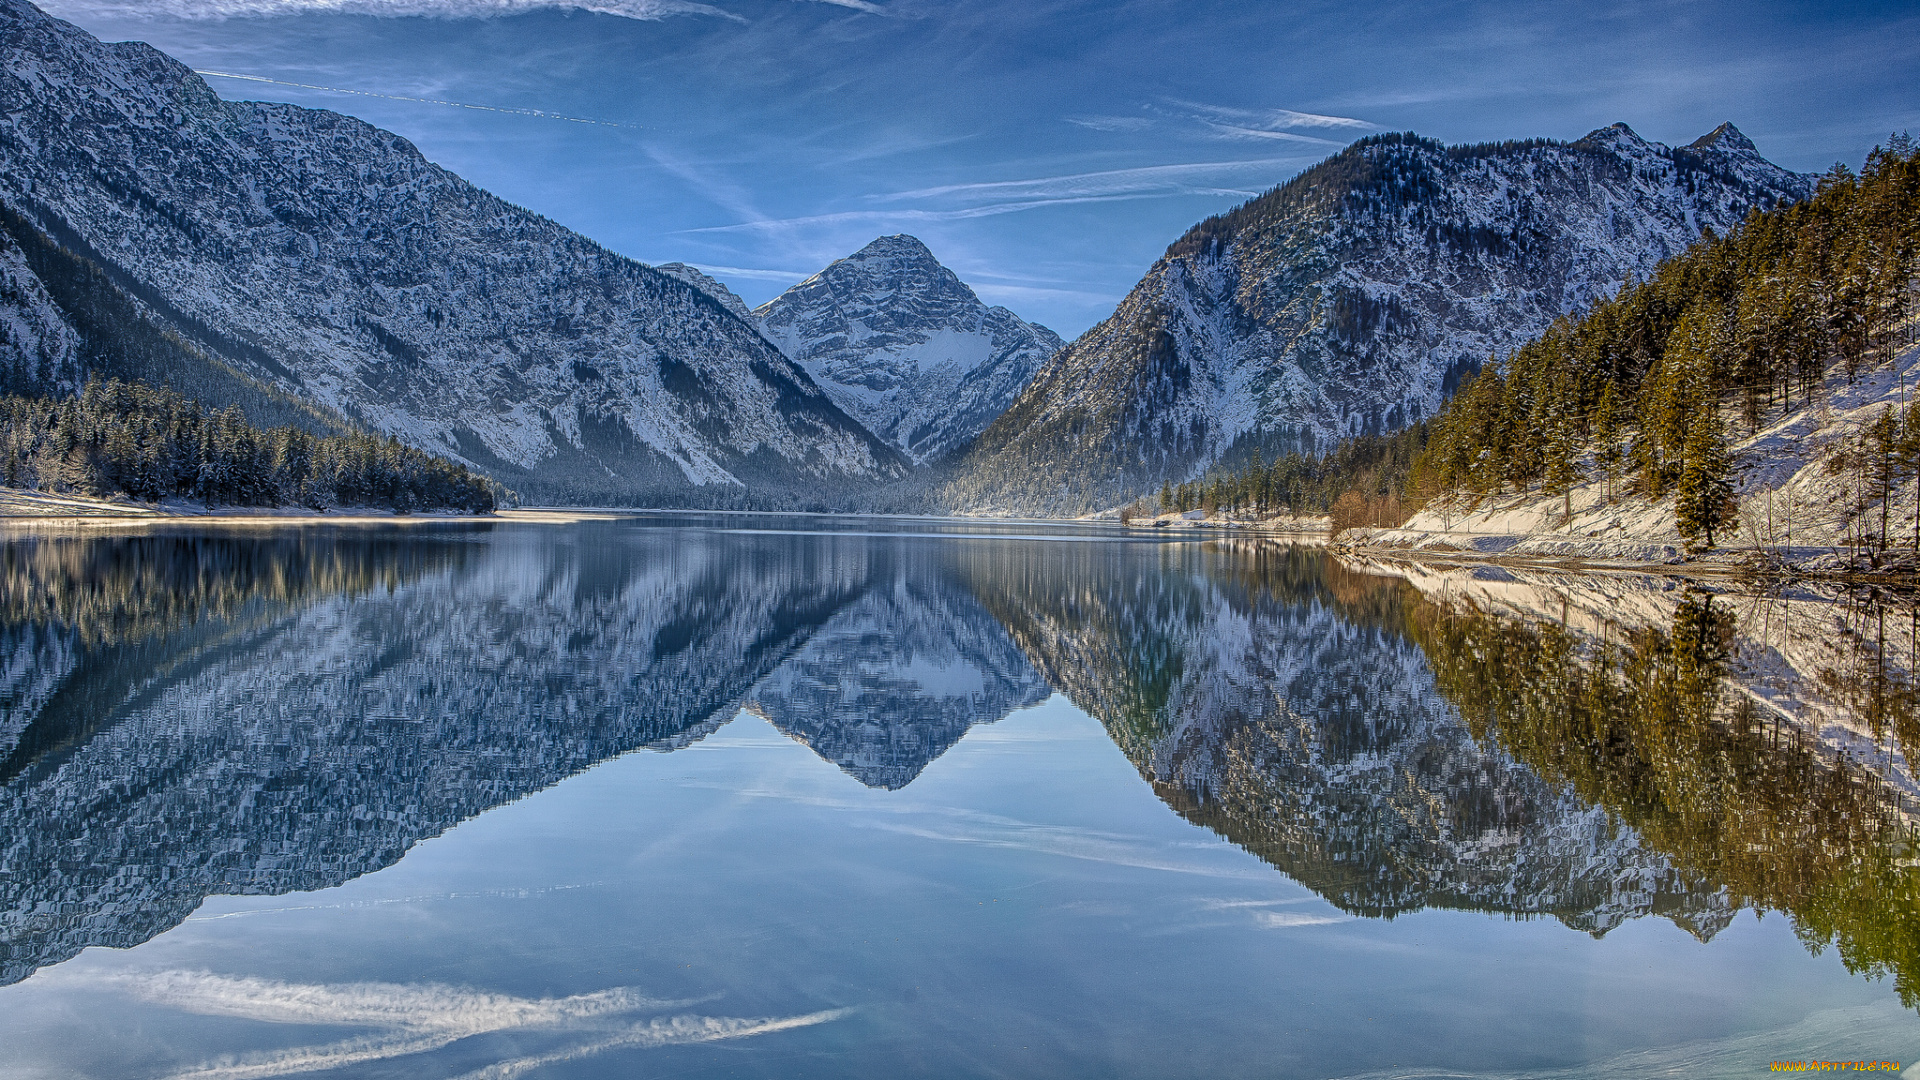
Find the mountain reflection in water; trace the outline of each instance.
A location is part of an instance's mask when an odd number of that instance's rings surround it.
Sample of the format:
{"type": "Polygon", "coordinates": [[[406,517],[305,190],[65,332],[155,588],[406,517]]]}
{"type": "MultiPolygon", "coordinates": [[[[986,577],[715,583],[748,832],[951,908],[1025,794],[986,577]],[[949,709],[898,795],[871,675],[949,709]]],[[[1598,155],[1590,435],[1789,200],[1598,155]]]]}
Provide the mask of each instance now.
{"type": "Polygon", "coordinates": [[[1902,750],[1915,737],[1914,612],[1861,598],[1714,596],[1656,580],[1346,566],[1317,551],[1224,543],[1018,541],[983,537],[727,531],[596,522],[567,526],[19,536],[0,544],[0,981],[14,982],[89,945],[133,946],[179,923],[209,894],[268,894],[327,887],[394,863],[417,841],[630,750],[682,748],[748,709],[871,788],[903,789],[968,731],[1060,693],[1099,722],[1165,802],[1351,913],[1382,918],[1433,906],[1556,919],[1593,934],[1654,914],[1709,940],[1744,907],[1786,911],[1810,948],[1836,947],[1853,971],[1891,976],[1910,1006],[1920,977],[1920,904],[1911,846],[1915,786],[1902,750]]]}

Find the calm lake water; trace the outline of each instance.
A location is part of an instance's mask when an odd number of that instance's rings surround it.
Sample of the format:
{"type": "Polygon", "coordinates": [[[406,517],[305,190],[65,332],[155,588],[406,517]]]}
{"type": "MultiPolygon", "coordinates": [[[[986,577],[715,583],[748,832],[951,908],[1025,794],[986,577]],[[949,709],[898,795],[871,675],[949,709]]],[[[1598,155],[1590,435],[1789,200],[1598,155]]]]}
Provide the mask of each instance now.
{"type": "Polygon", "coordinates": [[[1920,795],[1904,751],[1920,734],[1912,661],[1920,623],[1910,605],[1803,590],[1776,596],[1658,578],[1359,565],[1269,543],[1081,529],[723,516],[658,516],[602,521],[0,534],[0,1077],[1752,1077],[1776,1060],[1920,1060],[1920,878],[1912,829],[1920,795]]]}

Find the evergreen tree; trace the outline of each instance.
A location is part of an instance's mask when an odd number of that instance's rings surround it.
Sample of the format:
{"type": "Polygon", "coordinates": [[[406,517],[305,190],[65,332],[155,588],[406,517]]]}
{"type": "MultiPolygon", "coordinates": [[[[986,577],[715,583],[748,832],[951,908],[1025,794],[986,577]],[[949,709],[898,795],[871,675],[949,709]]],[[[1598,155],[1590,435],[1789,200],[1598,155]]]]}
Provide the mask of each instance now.
{"type": "Polygon", "coordinates": [[[1676,517],[1681,535],[1710,549],[1715,545],[1715,531],[1725,527],[1733,517],[1732,489],[1727,477],[1728,469],[1724,425],[1716,411],[1710,409],[1690,424],[1681,452],[1675,496],[1676,517]]]}

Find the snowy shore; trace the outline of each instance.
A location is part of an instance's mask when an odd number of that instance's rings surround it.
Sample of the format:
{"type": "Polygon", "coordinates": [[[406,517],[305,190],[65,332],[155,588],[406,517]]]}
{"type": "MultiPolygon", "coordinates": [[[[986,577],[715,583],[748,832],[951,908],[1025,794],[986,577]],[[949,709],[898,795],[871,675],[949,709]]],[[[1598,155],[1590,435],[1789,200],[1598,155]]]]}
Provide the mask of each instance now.
{"type": "Polygon", "coordinates": [[[1686,565],[1701,570],[1767,569],[1817,575],[1913,576],[1920,565],[1920,477],[1884,486],[1861,456],[1870,426],[1891,408],[1897,415],[1920,399],[1920,348],[1909,347],[1892,362],[1848,380],[1836,372],[1820,390],[1815,404],[1763,420],[1758,429],[1742,433],[1738,419],[1728,415],[1737,515],[1708,545],[1688,543],[1679,531],[1672,496],[1653,501],[1627,492],[1625,479],[1589,482],[1564,493],[1538,490],[1482,496],[1457,495],[1433,501],[1398,528],[1347,529],[1332,540],[1335,549],[1353,552],[1397,552],[1453,559],[1486,559],[1641,567],[1686,565]]]}
{"type": "Polygon", "coordinates": [[[0,524],[53,522],[104,526],[149,524],[163,522],[225,523],[256,523],[309,521],[335,523],[377,521],[437,521],[499,518],[501,514],[472,514],[442,511],[423,511],[404,514],[376,507],[339,507],[320,510],[304,507],[205,506],[192,500],[170,499],[155,504],[123,499],[107,499],[0,487],[0,524]]]}

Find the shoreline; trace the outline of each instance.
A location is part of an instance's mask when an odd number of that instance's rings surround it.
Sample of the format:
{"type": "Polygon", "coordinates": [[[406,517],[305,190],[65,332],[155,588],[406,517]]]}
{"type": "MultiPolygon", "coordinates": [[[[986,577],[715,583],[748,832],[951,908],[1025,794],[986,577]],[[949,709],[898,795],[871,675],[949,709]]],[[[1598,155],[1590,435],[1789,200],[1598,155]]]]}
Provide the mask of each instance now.
{"type": "MultiPolygon", "coordinates": [[[[1119,535],[1213,534],[1218,539],[1317,546],[1344,557],[1368,562],[1547,570],[1566,572],[1785,581],[1820,581],[1859,586],[1920,588],[1920,569],[1895,566],[1876,568],[1854,565],[1844,550],[1827,545],[1792,548],[1725,547],[1690,556],[1673,544],[1658,544],[1658,557],[1637,556],[1624,551],[1553,551],[1553,546],[1589,546],[1559,530],[1549,533],[1481,533],[1359,527],[1332,536],[1324,519],[1248,520],[1171,513],[1125,523],[1101,515],[1073,518],[1017,518],[977,515],[877,514],[852,512],[713,511],[652,507],[516,507],[480,514],[446,511],[396,512],[364,507],[325,509],[215,506],[207,509],[179,499],[153,505],[0,488],[0,529],[44,527],[115,529],[186,525],[229,527],[486,523],[568,524],[667,514],[722,514],[903,519],[986,525],[1106,526],[1119,535]]],[[[1911,552],[1893,552],[1897,559],[1920,565],[1911,552]]],[[[1643,542],[1618,546],[1647,549],[1643,542]]]]}
{"type": "Polygon", "coordinates": [[[1920,589],[1920,574],[1908,568],[1859,568],[1849,565],[1809,565],[1814,559],[1830,559],[1842,564],[1845,555],[1831,548],[1795,549],[1808,554],[1804,562],[1782,557],[1783,549],[1723,548],[1699,555],[1657,560],[1637,559],[1623,556],[1560,554],[1539,551],[1497,552],[1344,542],[1335,537],[1325,545],[1331,553],[1357,560],[1450,566],[1476,566],[1602,574],[1632,573],[1677,578],[1712,578],[1786,582],[1823,582],[1859,586],[1879,586],[1909,589],[1920,589]]]}

